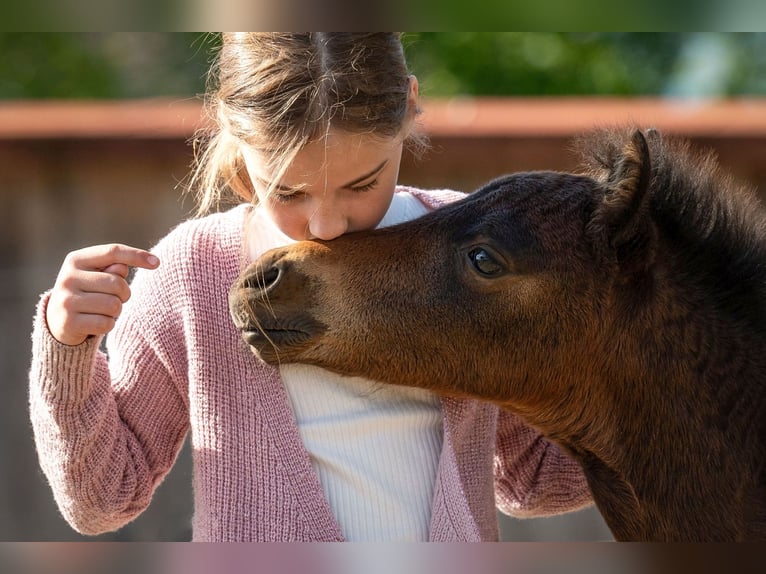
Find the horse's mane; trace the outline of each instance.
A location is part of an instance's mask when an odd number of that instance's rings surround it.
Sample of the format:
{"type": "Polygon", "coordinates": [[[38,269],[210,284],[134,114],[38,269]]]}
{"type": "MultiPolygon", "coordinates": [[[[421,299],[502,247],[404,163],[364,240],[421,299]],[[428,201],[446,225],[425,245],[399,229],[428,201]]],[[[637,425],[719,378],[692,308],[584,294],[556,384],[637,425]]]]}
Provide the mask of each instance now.
{"type": "MultiPolygon", "coordinates": [[[[653,218],[661,233],[681,249],[685,269],[693,269],[698,278],[728,292],[728,299],[738,307],[745,306],[762,319],[766,320],[766,287],[766,211],[754,188],[739,182],[721,170],[713,151],[693,149],[688,140],[660,135],[656,130],[644,131],[649,148],[652,171],[650,187],[653,218]]],[[[587,173],[599,181],[607,181],[609,173],[631,140],[635,128],[627,129],[603,129],[587,134],[576,141],[587,173]]]]}

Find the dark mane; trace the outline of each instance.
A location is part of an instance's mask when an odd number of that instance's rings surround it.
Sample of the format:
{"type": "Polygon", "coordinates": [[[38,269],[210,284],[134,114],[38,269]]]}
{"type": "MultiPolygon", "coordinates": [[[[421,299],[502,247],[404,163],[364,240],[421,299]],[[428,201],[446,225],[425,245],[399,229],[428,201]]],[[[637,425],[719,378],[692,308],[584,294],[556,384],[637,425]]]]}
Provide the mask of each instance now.
{"type": "MultiPolygon", "coordinates": [[[[693,270],[695,276],[687,278],[704,283],[708,292],[712,288],[728,311],[743,315],[742,319],[764,328],[766,317],[766,211],[754,188],[743,184],[721,171],[713,151],[702,152],[692,149],[687,140],[675,139],[650,130],[646,133],[652,165],[651,193],[653,218],[661,236],[675,247],[687,270],[693,270]]],[[[591,177],[606,183],[611,166],[620,158],[633,130],[610,129],[593,132],[582,137],[578,142],[583,167],[591,177]]]]}

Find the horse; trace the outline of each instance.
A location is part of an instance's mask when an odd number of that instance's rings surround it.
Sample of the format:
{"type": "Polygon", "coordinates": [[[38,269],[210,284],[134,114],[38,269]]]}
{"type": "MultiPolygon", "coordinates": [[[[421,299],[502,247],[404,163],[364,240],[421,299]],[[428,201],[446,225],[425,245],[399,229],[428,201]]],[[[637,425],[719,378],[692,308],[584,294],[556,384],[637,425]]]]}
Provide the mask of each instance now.
{"type": "Polygon", "coordinates": [[[369,377],[384,383],[420,387],[446,396],[480,398],[516,413],[580,462],[599,511],[617,541],[765,541],[766,533],[766,216],[755,190],[724,174],[712,153],[693,149],[688,141],[632,126],[599,129],[578,138],[583,167],[576,172],[534,171],[508,174],[418,219],[391,227],[350,234],[331,241],[304,241],[270,251],[245,269],[229,293],[231,315],[245,342],[267,363],[310,363],[345,375],[369,377]]]}

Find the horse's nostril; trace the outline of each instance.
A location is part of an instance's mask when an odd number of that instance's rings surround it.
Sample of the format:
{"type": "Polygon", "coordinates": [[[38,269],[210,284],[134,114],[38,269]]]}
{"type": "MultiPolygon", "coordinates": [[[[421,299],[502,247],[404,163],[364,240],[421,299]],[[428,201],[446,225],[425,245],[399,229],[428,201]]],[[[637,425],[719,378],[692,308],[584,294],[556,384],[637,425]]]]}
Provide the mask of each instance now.
{"type": "Polygon", "coordinates": [[[266,290],[266,289],[276,282],[280,274],[279,268],[274,266],[267,269],[259,268],[245,278],[243,282],[243,287],[245,288],[266,290]]]}

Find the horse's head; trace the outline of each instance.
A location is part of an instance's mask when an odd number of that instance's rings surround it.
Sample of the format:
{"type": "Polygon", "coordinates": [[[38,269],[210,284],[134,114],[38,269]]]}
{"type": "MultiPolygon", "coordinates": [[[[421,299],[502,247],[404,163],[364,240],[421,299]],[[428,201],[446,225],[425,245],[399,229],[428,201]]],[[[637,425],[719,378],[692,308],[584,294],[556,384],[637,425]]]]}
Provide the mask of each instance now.
{"type": "Polygon", "coordinates": [[[639,220],[649,165],[643,138],[639,134],[628,146],[605,182],[573,174],[550,172],[520,173],[497,179],[464,199],[412,221],[389,228],[347,235],[329,242],[303,242],[268,252],[245,271],[229,293],[232,315],[246,342],[268,363],[304,362],[349,375],[363,375],[391,383],[436,388],[447,393],[480,395],[490,399],[508,400],[511,384],[535,393],[547,391],[534,385],[540,378],[559,379],[552,374],[582,359],[601,328],[594,311],[610,278],[603,242],[613,242],[610,253],[629,250],[639,220]]]}

